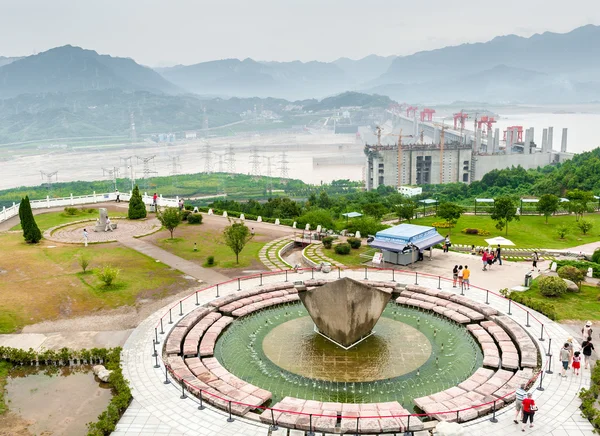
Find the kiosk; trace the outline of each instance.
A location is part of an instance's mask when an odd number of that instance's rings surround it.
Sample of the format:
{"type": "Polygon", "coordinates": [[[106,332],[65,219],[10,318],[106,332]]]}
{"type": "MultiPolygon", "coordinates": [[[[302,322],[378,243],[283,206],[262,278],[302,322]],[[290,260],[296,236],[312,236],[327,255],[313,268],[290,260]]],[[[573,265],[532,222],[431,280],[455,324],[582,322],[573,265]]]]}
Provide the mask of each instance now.
{"type": "Polygon", "coordinates": [[[445,240],[437,231],[434,227],[406,224],[402,224],[376,233],[375,238],[369,244],[371,247],[381,249],[383,254],[383,261],[386,262],[399,265],[408,265],[423,259],[423,251],[429,249],[431,258],[431,247],[445,240]]]}

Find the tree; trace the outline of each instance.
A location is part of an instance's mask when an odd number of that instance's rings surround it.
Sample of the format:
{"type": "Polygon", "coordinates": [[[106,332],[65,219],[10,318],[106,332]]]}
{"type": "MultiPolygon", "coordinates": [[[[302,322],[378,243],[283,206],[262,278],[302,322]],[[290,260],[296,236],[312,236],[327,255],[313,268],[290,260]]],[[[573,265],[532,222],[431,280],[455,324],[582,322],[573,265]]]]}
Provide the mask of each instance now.
{"type": "Polygon", "coordinates": [[[416,203],[410,199],[404,199],[401,204],[396,207],[396,212],[399,218],[406,220],[410,223],[411,220],[414,216],[416,207],[416,203]]]}
{"type": "Polygon", "coordinates": [[[247,226],[240,222],[235,222],[225,228],[223,232],[224,237],[226,245],[232,249],[236,256],[236,264],[239,263],[239,254],[243,249],[246,244],[251,240],[253,236],[247,226]]]}
{"type": "Polygon", "coordinates": [[[557,228],[557,233],[560,239],[564,239],[569,230],[569,229],[566,225],[562,225],[557,228]]]}
{"type": "Polygon", "coordinates": [[[376,218],[380,220],[387,211],[385,206],[379,202],[372,202],[363,205],[362,210],[365,214],[376,218]]]}
{"type": "Polygon", "coordinates": [[[146,207],[140,194],[137,184],[132,191],[132,195],[129,202],[128,215],[128,219],[139,219],[147,217],[146,207]]]}
{"type": "Polygon", "coordinates": [[[548,223],[548,217],[555,213],[558,209],[559,205],[559,198],[552,194],[543,194],[540,198],[536,206],[538,212],[545,216],[546,224],[548,223]]]}
{"type": "Polygon", "coordinates": [[[34,218],[31,207],[29,199],[27,195],[26,197],[22,199],[19,208],[19,216],[21,221],[21,225],[23,232],[23,237],[27,243],[38,243],[42,239],[42,235],[40,230],[34,218]]]}
{"type": "Polygon", "coordinates": [[[494,204],[492,208],[491,215],[492,220],[496,221],[496,228],[499,230],[506,229],[505,235],[508,235],[508,223],[514,220],[518,220],[521,218],[516,214],[517,208],[515,204],[511,198],[507,196],[502,196],[494,199],[494,204]]]}
{"type": "Polygon", "coordinates": [[[592,192],[584,191],[578,189],[574,189],[567,192],[566,196],[569,201],[568,207],[570,212],[574,213],[576,217],[576,221],[579,221],[579,218],[583,216],[584,213],[590,211],[589,203],[593,201],[594,197],[592,192]]]}
{"type": "Polygon", "coordinates": [[[163,227],[170,231],[171,239],[173,239],[173,233],[175,229],[182,221],[182,217],[178,208],[174,207],[167,207],[161,212],[157,212],[157,217],[161,223],[163,227]]]}
{"type": "Polygon", "coordinates": [[[442,202],[438,207],[437,216],[445,220],[448,224],[453,226],[458,220],[461,216],[464,211],[462,207],[456,204],[448,202],[442,202]]]}
{"type": "Polygon", "coordinates": [[[593,223],[591,221],[584,219],[580,219],[578,223],[577,222],[577,227],[581,230],[584,235],[586,235],[589,230],[593,227],[593,223]]]}

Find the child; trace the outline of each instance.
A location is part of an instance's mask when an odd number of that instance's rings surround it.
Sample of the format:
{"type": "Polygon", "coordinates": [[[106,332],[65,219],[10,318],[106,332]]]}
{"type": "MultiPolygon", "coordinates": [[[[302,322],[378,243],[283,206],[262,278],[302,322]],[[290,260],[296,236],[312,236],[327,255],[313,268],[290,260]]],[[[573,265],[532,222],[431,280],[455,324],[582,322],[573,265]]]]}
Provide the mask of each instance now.
{"type": "Polygon", "coordinates": [[[572,364],[573,371],[578,377],[579,373],[579,372],[581,360],[580,352],[578,351],[577,350],[574,354],[572,364]]]}
{"type": "Polygon", "coordinates": [[[456,286],[458,278],[458,265],[455,265],[453,269],[453,288],[456,288],[456,286]]]}
{"type": "Polygon", "coordinates": [[[463,267],[461,264],[458,269],[458,276],[459,286],[462,290],[463,288],[463,278],[464,274],[463,271],[463,267]]]}

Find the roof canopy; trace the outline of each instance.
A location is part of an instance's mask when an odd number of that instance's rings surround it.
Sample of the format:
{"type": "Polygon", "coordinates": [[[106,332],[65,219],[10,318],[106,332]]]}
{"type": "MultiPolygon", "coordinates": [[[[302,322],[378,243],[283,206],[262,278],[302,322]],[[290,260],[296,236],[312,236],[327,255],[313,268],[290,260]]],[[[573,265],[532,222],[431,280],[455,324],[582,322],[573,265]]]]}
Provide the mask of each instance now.
{"type": "Polygon", "coordinates": [[[350,212],[348,213],[343,213],[342,216],[344,216],[348,218],[353,218],[362,216],[362,214],[357,212],[350,212]]]}
{"type": "Polygon", "coordinates": [[[538,203],[539,201],[539,199],[535,198],[524,198],[520,200],[522,201],[520,202],[527,203],[538,203]]]}
{"type": "Polygon", "coordinates": [[[424,226],[409,224],[401,224],[391,228],[377,232],[375,238],[370,244],[373,247],[398,252],[403,250],[407,245],[413,245],[422,250],[430,247],[443,241],[444,239],[437,231],[434,227],[424,226]]]}
{"type": "Polygon", "coordinates": [[[419,200],[419,202],[427,204],[434,204],[438,202],[437,200],[433,199],[425,199],[423,200],[419,200]]]}
{"type": "Polygon", "coordinates": [[[478,198],[477,199],[476,197],[475,202],[480,203],[494,203],[494,199],[478,198]]]}

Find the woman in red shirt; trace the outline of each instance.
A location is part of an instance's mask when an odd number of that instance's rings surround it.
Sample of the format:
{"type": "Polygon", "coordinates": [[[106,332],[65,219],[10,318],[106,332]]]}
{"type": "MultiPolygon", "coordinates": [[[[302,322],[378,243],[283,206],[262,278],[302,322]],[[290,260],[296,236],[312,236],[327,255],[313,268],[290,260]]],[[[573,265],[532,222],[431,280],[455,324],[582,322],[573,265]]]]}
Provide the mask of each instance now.
{"type": "Polygon", "coordinates": [[[522,431],[525,432],[525,427],[529,418],[530,424],[530,428],[534,427],[533,426],[534,415],[537,410],[537,406],[536,406],[531,393],[527,393],[527,397],[522,401],[523,412],[522,431]]]}
{"type": "Polygon", "coordinates": [[[482,270],[485,271],[487,271],[487,265],[488,255],[488,251],[487,249],[483,252],[482,256],[482,260],[483,266],[482,270]]]}

